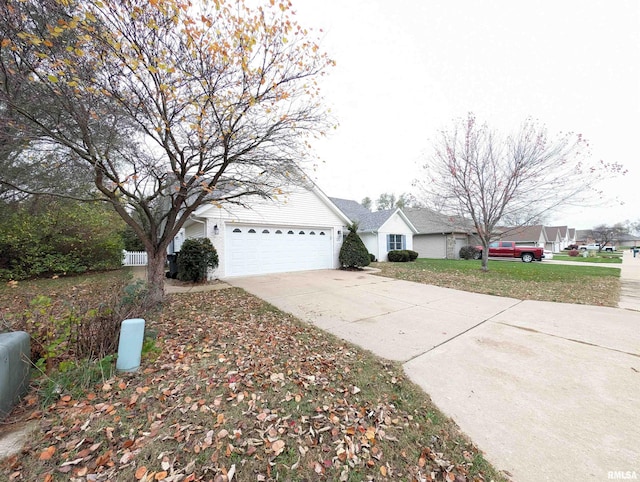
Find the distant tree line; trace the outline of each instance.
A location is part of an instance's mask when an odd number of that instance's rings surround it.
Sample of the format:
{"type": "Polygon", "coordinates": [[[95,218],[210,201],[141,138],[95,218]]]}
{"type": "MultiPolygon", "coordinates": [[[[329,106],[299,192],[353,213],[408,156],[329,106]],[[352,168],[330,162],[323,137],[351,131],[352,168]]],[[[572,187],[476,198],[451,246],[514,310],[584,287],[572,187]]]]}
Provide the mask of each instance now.
{"type": "MultiPolygon", "coordinates": [[[[386,192],[379,195],[375,202],[375,210],[379,211],[397,208],[403,209],[406,208],[418,208],[423,206],[416,197],[409,193],[401,193],[398,197],[393,193],[386,193],[386,192]]],[[[361,200],[361,205],[370,210],[374,209],[374,203],[370,197],[366,197],[361,200]]]]}

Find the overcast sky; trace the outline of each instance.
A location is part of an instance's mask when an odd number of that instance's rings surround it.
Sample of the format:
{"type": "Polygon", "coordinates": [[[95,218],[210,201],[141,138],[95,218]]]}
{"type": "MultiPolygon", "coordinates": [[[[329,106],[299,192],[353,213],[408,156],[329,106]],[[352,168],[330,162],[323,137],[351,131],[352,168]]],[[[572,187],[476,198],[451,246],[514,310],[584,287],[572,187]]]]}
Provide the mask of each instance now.
{"type": "Polygon", "coordinates": [[[420,175],[420,160],[429,153],[437,130],[451,126],[453,120],[470,112],[500,130],[509,130],[530,116],[545,124],[551,133],[574,131],[588,138],[595,158],[623,163],[629,172],[624,178],[604,186],[610,198],[603,201],[603,208],[558,212],[549,222],[579,228],[640,218],[640,3],[636,0],[545,0],[530,2],[515,0],[293,0],[300,24],[324,29],[322,46],[338,64],[323,82],[325,98],[340,126],[331,136],[314,145],[322,162],[313,175],[321,189],[330,196],[360,200],[366,196],[375,199],[381,192],[412,192],[412,180],[420,175]]]}

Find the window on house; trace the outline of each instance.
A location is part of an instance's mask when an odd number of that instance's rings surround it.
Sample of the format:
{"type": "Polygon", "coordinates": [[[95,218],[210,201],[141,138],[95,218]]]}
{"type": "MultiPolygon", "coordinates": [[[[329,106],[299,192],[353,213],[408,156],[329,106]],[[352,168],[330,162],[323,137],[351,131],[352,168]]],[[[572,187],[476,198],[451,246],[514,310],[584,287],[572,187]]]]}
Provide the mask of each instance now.
{"type": "Polygon", "coordinates": [[[256,233],[255,229],[249,229],[248,233],[252,233],[254,234],[256,233]]]}
{"type": "Polygon", "coordinates": [[[238,228],[235,228],[233,231],[233,233],[239,233],[243,232],[238,228]]]}
{"type": "Polygon", "coordinates": [[[396,250],[400,250],[405,249],[405,236],[396,234],[388,234],[387,237],[387,251],[396,250]]]}
{"type": "Polygon", "coordinates": [[[269,234],[269,230],[268,229],[264,229],[262,232],[262,234],[269,234]]]}
{"type": "Polygon", "coordinates": [[[300,231],[299,233],[300,235],[304,235],[306,233],[304,231],[300,231]]]}
{"type": "Polygon", "coordinates": [[[291,230],[289,230],[287,234],[291,234],[291,235],[295,233],[291,230]]]}
{"type": "Polygon", "coordinates": [[[276,230],[275,234],[282,234],[282,231],[280,230],[276,230]]]}
{"type": "Polygon", "coordinates": [[[323,236],[326,234],[324,232],[320,232],[320,235],[323,236]]]}
{"type": "Polygon", "coordinates": [[[310,231],[309,235],[310,234],[311,235],[315,235],[316,233],[314,231],[310,231]]]}

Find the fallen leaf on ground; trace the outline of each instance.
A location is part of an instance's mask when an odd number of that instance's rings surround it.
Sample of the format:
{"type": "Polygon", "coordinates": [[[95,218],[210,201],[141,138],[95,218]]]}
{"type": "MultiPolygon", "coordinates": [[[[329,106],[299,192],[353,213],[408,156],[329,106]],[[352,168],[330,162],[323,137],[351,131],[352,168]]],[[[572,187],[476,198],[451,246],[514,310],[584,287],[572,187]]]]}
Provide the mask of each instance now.
{"type": "Polygon", "coordinates": [[[56,450],[55,446],[50,446],[42,452],[39,457],[39,460],[50,460],[54,454],[56,450]]]}
{"type": "Polygon", "coordinates": [[[138,468],[135,473],[135,477],[137,480],[141,480],[145,475],[147,473],[147,469],[146,466],[142,466],[138,468]]]}
{"type": "Polygon", "coordinates": [[[276,440],[272,445],[271,447],[274,454],[274,456],[276,456],[280,455],[283,451],[285,447],[285,442],[282,440],[276,440]]]}

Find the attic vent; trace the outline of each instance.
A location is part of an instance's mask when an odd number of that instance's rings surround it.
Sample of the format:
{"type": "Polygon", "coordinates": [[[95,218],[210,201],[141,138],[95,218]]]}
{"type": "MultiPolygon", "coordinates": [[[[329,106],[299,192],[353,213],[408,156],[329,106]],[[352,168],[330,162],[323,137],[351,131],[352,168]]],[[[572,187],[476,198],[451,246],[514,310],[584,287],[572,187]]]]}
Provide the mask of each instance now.
{"type": "Polygon", "coordinates": [[[239,233],[243,232],[238,228],[235,228],[233,231],[233,233],[239,233]]]}
{"type": "Polygon", "coordinates": [[[248,233],[256,234],[254,233],[256,233],[255,229],[249,229],[248,233]]]}

